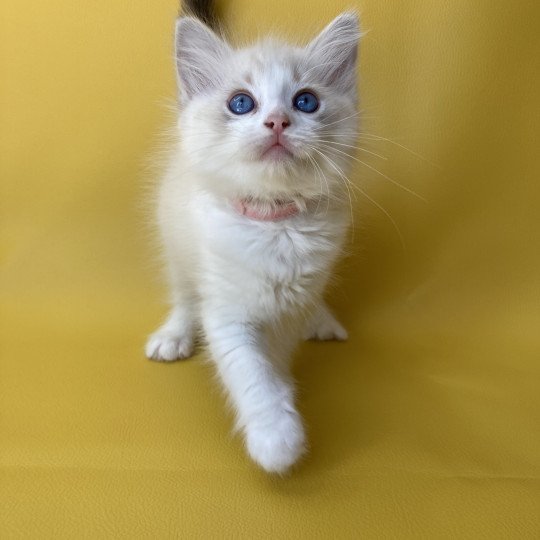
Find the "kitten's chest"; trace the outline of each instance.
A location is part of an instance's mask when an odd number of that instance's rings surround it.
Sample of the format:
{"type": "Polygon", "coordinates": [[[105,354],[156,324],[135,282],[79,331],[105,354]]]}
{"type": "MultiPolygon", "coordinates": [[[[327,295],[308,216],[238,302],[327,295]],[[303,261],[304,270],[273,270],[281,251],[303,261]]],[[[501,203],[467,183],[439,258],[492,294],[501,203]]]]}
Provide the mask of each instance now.
{"type": "Polygon", "coordinates": [[[318,235],[316,231],[310,231],[289,227],[280,227],[273,229],[268,229],[255,227],[248,230],[244,229],[237,237],[236,255],[239,263],[252,272],[272,283],[277,283],[282,285],[297,283],[313,278],[325,263],[328,254],[332,249],[331,245],[323,246],[323,237],[318,235]]]}
{"type": "Polygon", "coordinates": [[[243,216],[236,216],[217,214],[213,220],[206,223],[204,240],[206,256],[215,278],[221,280],[224,287],[235,291],[239,298],[246,296],[266,305],[272,303],[285,307],[291,304],[297,304],[317,292],[325,282],[329,267],[335,259],[342,243],[344,224],[326,221],[308,216],[277,223],[260,223],[251,221],[243,216]]]}

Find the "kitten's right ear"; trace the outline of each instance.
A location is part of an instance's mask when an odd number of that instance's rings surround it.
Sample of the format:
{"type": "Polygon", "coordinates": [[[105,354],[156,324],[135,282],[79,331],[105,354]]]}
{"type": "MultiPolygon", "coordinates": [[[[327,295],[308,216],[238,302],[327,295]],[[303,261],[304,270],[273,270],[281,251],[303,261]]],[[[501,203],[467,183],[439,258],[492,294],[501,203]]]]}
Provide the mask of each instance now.
{"type": "Polygon", "coordinates": [[[194,17],[182,17],[177,19],[175,37],[177,77],[179,83],[181,100],[185,101],[200,93],[217,86],[221,83],[224,73],[224,65],[232,50],[228,44],[219,37],[203,23],[194,17]]]}

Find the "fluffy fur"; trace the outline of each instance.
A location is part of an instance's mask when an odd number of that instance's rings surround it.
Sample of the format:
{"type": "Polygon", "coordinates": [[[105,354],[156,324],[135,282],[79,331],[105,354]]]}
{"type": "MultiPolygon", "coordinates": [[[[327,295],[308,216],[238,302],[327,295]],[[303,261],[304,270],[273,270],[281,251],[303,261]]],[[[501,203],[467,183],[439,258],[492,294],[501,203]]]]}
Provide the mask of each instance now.
{"type": "Polygon", "coordinates": [[[354,144],[356,128],[356,64],[359,29],[357,15],[345,12],[305,47],[293,47],[269,39],[244,49],[234,49],[195,17],[180,17],[176,31],[176,57],[180,93],[179,122],[180,143],[159,188],[157,215],[170,282],[172,310],[166,322],[149,338],[146,348],[148,358],[165,361],[191,356],[196,332],[202,331],[222,381],[235,408],[238,428],[242,431],[250,457],[267,471],[283,473],[301,457],[306,447],[304,429],[294,403],[294,389],[289,370],[291,354],[301,338],[344,339],[348,336],[321,299],[333,265],[340,253],[349,224],[347,174],[349,156],[338,150],[354,144]],[[290,152],[274,159],[261,157],[275,133],[264,123],[277,115],[290,123],[282,134],[290,152]],[[285,203],[296,209],[294,215],[281,219],[252,219],[238,211],[238,200],[250,205],[262,216],[285,203]],[[228,111],[228,100],[237,91],[246,91],[255,99],[256,107],[251,113],[238,116],[228,111]],[[320,108],[313,114],[302,113],[291,106],[295,95],[306,88],[318,95],[320,108]]]}

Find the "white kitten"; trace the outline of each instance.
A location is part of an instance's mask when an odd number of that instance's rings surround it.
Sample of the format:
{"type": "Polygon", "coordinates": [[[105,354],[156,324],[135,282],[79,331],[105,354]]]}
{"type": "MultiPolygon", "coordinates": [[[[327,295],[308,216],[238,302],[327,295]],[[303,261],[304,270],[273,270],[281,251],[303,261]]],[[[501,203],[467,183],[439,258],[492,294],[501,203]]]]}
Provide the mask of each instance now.
{"type": "Polygon", "coordinates": [[[174,360],[192,355],[195,332],[202,330],[222,381],[236,410],[238,427],[244,432],[248,453],[265,471],[282,473],[295,463],[306,448],[303,424],[296,409],[289,364],[293,349],[302,338],[346,340],[347,335],[321,299],[332,267],[341,250],[349,220],[346,178],[349,157],[339,150],[354,144],[356,128],[356,57],[360,34],[357,16],[348,12],[338,17],[303,49],[268,40],[244,49],[234,49],[195,17],[181,17],[176,26],[176,55],[180,94],[179,128],[181,141],[160,187],[157,213],[171,286],[172,310],[166,322],[147,340],[146,355],[153,360],[174,360]]]}

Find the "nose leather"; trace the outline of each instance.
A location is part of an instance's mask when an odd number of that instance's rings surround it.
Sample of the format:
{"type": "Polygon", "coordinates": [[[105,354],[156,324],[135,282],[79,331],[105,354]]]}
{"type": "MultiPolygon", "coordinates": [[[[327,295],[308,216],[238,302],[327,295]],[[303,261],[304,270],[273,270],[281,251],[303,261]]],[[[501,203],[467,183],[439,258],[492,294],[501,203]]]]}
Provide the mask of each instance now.
{"type": "Polygon", "coordinates": [[[272,130],[279,135],[286,128],[290,125],[290,121],[287,115],[283,114],[272,114],[267,117],[264,123],[265,126],[272,130]]]}

